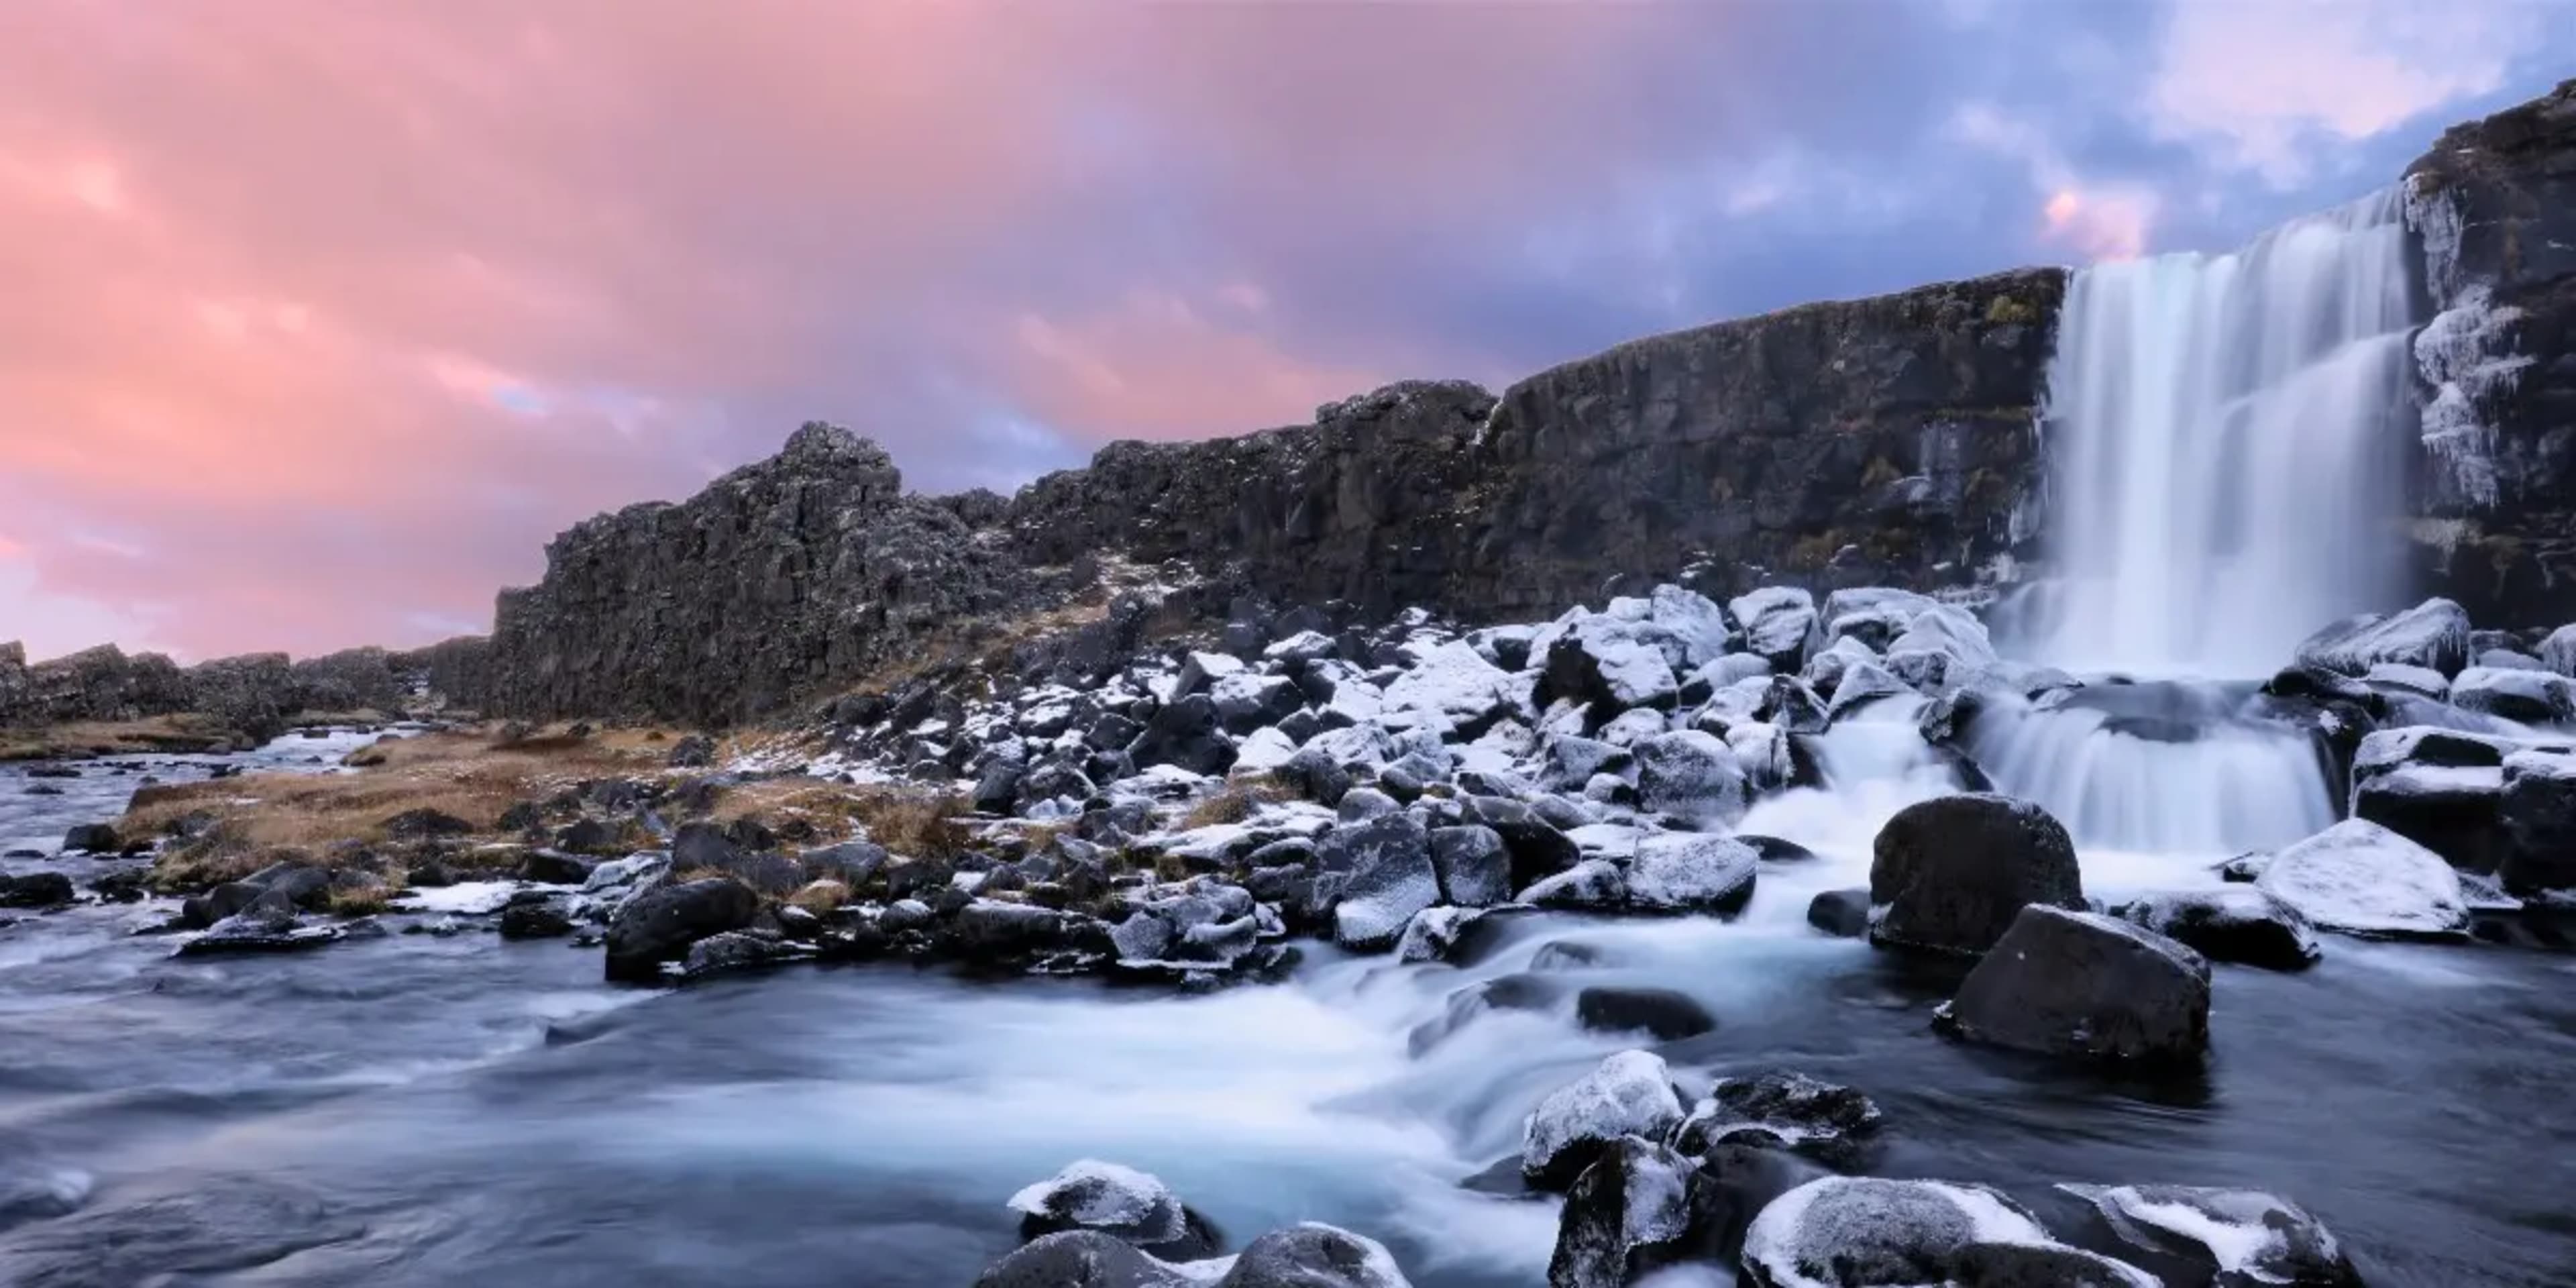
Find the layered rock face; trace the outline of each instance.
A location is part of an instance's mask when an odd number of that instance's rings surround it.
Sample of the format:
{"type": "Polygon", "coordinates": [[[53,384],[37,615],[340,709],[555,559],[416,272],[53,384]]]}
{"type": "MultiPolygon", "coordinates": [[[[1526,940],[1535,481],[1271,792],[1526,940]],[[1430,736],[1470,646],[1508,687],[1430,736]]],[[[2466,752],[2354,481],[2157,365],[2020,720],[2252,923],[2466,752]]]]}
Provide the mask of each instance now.
{"type": "Polygon", "coordinates": [[[1423,604],[1472,621],[1552,609],[1622,578],[1641,587],[1679,577],[1722,593],[1774,578],[1834,584],[1873,578],[1956,585],[2030,533],[2015,524],[2038,478],[2033,422],[2065,274],[2037,269],[1855,302],[1822,304],[1645,340],[1542,373],[1496,396],[1465,382],[1405,382],[1321,408],[1314,424],[1188,444],[1114,443],[1087,468],[1043,477],[1014,497],[908,498],[882,449],[839,428],[808,424],[777,458],[734,472],[681,505],[642,505],[583,523],[555,540],[541,584],[501,596],[484,699],[494,709],[522,715],[645,714],[718,722],[752,717],[865,677],[984,616],[1024,615],[1096,584],[1102,560],[1181,565],[1205,586],[1288,602],[1343,601],[1363,618],[1423,604]]]}
{"type": "Polygon", "coordinates": [[[2407,209],[2425,255],[2425,284],[2436,314],[2414,345],[2424,386],[2423,432],[2427,458],[2418,530],[2434,592],[2458,601],[2480,620],[2551,623],[2576,616],[2576,80],[2542,98],[2449,131],[2406,175],[2407,209]]]}
{"type": "Polygon", "coordinates": [[[43,726],[82,721],[121,722],[182,713],[202,714],[240,732],[263,736],[281,728],[286,718],[300,712],[397,711],[426,675],[425,654],[392,654],[366,647],[292,663],[282,652],[210,660],[185,669],[158,653],[126,654],[110,644],[30,666],[20,644],[0,644],[0,726],[43,726]]]}
{"type": "Polygon", "coordinates": [[[836,427],[808,423],[772,459],[735,470],[683,504],[641,504],[576,525],[549,544],[547,575],[537,587],[504,592],[498,601],[484,704],[510,713],[656,714],[723,723],[768,711],[828,680],[856,680],[931,634],[999,607],[1029,580],[997,529],[972,527],[961,512],[990,507],[902,495],[900,474],[882,448],[836,427]]]}

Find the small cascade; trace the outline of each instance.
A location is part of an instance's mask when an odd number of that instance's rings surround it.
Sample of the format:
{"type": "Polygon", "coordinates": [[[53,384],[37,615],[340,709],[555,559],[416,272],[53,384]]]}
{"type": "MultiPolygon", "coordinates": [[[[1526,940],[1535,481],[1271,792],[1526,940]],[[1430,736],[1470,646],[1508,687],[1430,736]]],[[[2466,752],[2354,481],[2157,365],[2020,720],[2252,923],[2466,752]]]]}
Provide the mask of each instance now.
{"type": "Polygon", "coordinates": [[[1972,754],[1993,779],[2011,793],[2037,801],[2063,822],[2080,845],[2133,852],[2212,856],[2286,844],[2330,825],[2338,815],[2324,765],[2305,733],[2237,714],[2252,686],[2159,682],[2103,685],[2050,694],[2051,704],[2007,704],[1982,711],[1969,732],[1972,754]]]}

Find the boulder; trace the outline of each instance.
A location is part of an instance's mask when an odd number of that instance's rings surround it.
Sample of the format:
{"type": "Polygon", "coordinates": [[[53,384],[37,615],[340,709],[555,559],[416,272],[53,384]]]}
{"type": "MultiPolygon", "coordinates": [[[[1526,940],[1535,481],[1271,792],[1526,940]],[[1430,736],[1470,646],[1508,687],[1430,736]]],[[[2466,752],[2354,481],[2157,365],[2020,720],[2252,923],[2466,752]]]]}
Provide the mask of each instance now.
{"type": "Polygon", "coordinates": [[[545,898],[511,902],[503,907],[498,920],[498,931],[504,939],[529,939],[559,937],[572,934],[575,928],[559,898],[545,898]]]}
{"type": "Polygon", "coordinates": [[[1205,1280],[1192,1277],[1112,1236],[1086,1230],[1073,1230],[1039,1237],[997,1260],[974,1281],[974,1288],[1205,1288],[1205,1280]]]}
{"type": "Polygon", "coordinates": [[[1582,989],[1576,996],[1576,1019],[1587,1030],[1609,1033],[1643,1032],[1658,1041],[1675,1041],[1713,1031],[1718,1022],[1704,1005],[1686,993],[1674,989],[1624,986],[1595,986],[1582,989]]]}
{"type": "Polygon", "coordinates": [[[1858,587],[1835,590],[1828,595],[1820,611],[1823,635],[1832,641],[1848,637],[1874,651],[1882,651],[1922,613],[1940,607],[1939,601],[1928,595],[1905,589],[1885,587],[1858,587]]]}
{"type": "Polygon", "coordinates": [[[122,842],[112,825],[100,823],[75,825],[66,832],[60,849],[67,853],[115,853],[121,849],[122,842]]]}
{"type": "Polygon", "coordinates": [[[1574,911],[1614,911],[1626,907],[1627,895],[1625,876],[1619,864],[1607,859],[1587,859],[1560,873],[1532,884],[1521,891],[1515,901],[1543,908],[1574,911]]]}
{"type": "Polygon", "coordinates": [[[2558,626],[2539,644],[2538,657],[2549,670],[2561,675],[2576,677],[2576,624],[2558,626]]]}
{"type": "Polygon", "coordinates": [[[2535,750],[2518,752],[2504,759],[2498,816],[2504,844],[2496,872],[2507,893],[2531,898],[2556,891],[2576,890],[2576,756],[2535,750]]]}
{"type": "Polygon", "coordinates": [[[77,897],[74,885],[67,875],[57,872],[37,872],[13,876],[0,873],[0,907],[21,908],[41,908],[58,906],[72,902],[77,897]]]}
{"type": "Polygon", "coordinates": [[[1835,937],[1857,938],[1868,934],[1870,913],[1869,890],[1855,888],[1821,892],[1811,899],[1807,912],[1808,924],[1835,937]]]}
{"type": "Polygon", "coordinates": [[[1484,796],[1469,796],[1462,799],[1462,822],[1482,825],[1493,829],[1502,839],[1511,861],[1511,884],[1523,888],[1572,868],[1582,857],[1580,846],[1556,826],[1541,818],[1534,806],[1520,801],[1484,796]]]}
{"type": "Polygon", "coordinates": [[[2109,1186],[2062,1184],[2057,1188],[2093,1204],[2118,1237],[2147,1252],[2168,1256],[2186,1248],[2191,1259],[2225,1288],[2253,1288],[2257,1285],[2294,1285],[2298,1288],[2361,1288],[2362,1278],[2325,1225],[2293,1203],[2261,1191],[2169,1185],[2109,1186]]]}
{"type": "Polygon", "coordinates": [[[1318,851],[1327,870],[1348,874],[1333,913],[1335,941],[1356,951],[1382,951],[1394,946],[1413,915],[1440,901],[1440,886],[1433,862],[1430,835],[1418,818],[1408,813],[1394,813],[1353,825],[1345,825],[1328,834],[1318,851]]]}
{"type": "Polygon", "coordinates": [[[1865,660],[1855,660],[1845,667],[1824,714],[1825,724],[1839,722],[1868,704],[1893,696],[1908,694],[1912,691],[1905,681],[1881,665],[1865,660]]]}
{"type": "Polygon", "coordinates": [[[1623,775],[1635,764],[1633,754],[1628,750],[1604,741],[1562,733],[1546,741],[1539,784],[1551,791],[1580,790],[1585,783],[1602,774],[1623,775]]]}
{"type": "Polygon", "coordinates": [[[1640,839],[1626,870],[1624,883],[1628,905],[1637,910],[1662,913],[1706,913],[1731,916],[1741,911],[1754,893],[1759,856],[1751,847],[1736,839],[1705,834],[1665,833],[1640,839]]]}
{"type": "Polygon", "coordinates": [[[1679,681],[1666,654],[1631,623],[1599,616],[1584,618],[1558,636],[1548,648],[1536,698],[1540,706],[1561,699],[1589,705],[1602,716],[1639,707],[1671,708],[1678,701],[1679,681]]]}
{"type": "Polygon", "coordinates": [[[819,954],[812,946],[746,931],[728,931],[709,936],[690,945],[683,960],[683,975],[693,981],[720,975],[745,972],[811,960],[819,954]]]}
{"type": "Polygon", "coordinates": [[[1432,829],[1429,834],[1432,860],[1442,898],[1449,903],[1469,907],[1484,907],[1509,901],[1513,890],[1511,857],[1500,834],[1492,828],[1478,823],[1432,829]]]}
{"type": "Polygon", "coordinates": [[[606,974],[610,980],[649,982],[659,979],[661,963],[682,958],[691,944],[708,936],[746,927],[758,912],[759,898],[750,888],[733,879],[719,877],[646,890],[624,903],[612,920],[606,936],[606,974]]]}
{"type": "Polygon", "coordinates": [[[1729,601],[1728,610],[1743,629],[1746,651],[1764,658],[1778,671],[1795,672],[1802,666],[1808,650],[1819,642],[1819,620],[1811,593],[1801,587],[1776,586],[1758,589],[1729,601]]]}
{"type": "MultiPolygon", "coordinates": [[[[2501,764],[2457,765],[2408,762],[2364,772],[2357,763],[2350,804],[2351,815],[2383,826],[2438,853],[2456,867],[2473,872],[2495,871],[2506,847],[2501,812],[2505,776],[2501,764]]],[[[2376,732],[2365,738],[2365,753],[2370,740],[2384,736],[2376,732]]]]}
{"type": "Polygon", "coordinates": [[[1252,674],[1232,675],[1215,682],[1207,691],[1221,725],[1239,736],[1273,724],[1305,706],[1305,697],[1293,682],[1284,677],[1252,674]]]}
{"type": "Polygon", "coordinates": [[[2389,829],[2362,819],[2348,819],[2273,854],[2255,885],[2320,928],[2363,936],[2455,938],[2464,933],[2469,920],[2458,875],[2441,857],[2389,829]]]}
{"type": "Polygon", "coordinates": [[[1140,768],[1169,764],[1202,775],[1221,775],[1230,768],[1236,755],[1234,745],[1221,732],[1215,705],[1206,694],[1192,693],[1162,705],[1146,722],[1144,728],[1125,749],[1132,762],[1140,768]]]}
{"type": "Polygon", "coordinates": [[[1867,1095],[1852,1087],[1827,1082],[1792,1071],[1772,1071],[1753,1076],[1721,1078],[1674,1132],[1674,1145],[1684,1152],[1699,1157],[1729,1144],[1795,1150],[1833,1161],[1851,1161],[1857,1141],[1875,1132],[1883,1120],[1881,1111],[1867,1095]]]}
{"type": "Polygon", "coordinates": [[[1623,1135],[1660,1140],[1684,1118],[1665,1060],[1648,1052],[1633,1049],[1611,1055],[1584,1077],[1548,1095],[1525,1121],[1521,1169],[1528,1183],[1543,1189],[1564,1189],[1623,1135]]]}
{"type": "Polygon", "coordinates": [[[1694,729],[1658,734],[1635,743],[1632,748],[1638,768],[1637,786],[1640,809],[1699,826],[1727,826],[1740,819],[1748,807],[1746,777],[1730,745],[1713,735],[1694,729]]]}
{"type": "Polygon", "coordinates": [[[1411,1288],[1389,1250],[1374,1240],[1322,1223],[1308,1223],[1267,1233],[1248,1245],[1221,1279],[1216,1281],[1216,1288],[1411,1288]]]}
{"type": "Polygon", "coordinates": [[[1966,954],[1983,953],[2002,937],[2026,905],[2041,904],[2064,909],[2084,909],[2079,869],[2071,840],[2058,822],[2034,803],[2000,795],[1972,794],[1936,798],[1903,808],[1877,833],[1869,897],[1878,910],[1870,937],[1879,945],[1966,954]]]}
{"type": "Polygon", "coordinates": [[[1548,1269],[1548,1288],[1623,1288],[1650,1271],[1689,1252],[1702,1239],[1716,1200],[1711,1183],[1699,1175],[1696,1162],[1661,1144],[1626,1135],[1611,1144],[1573,1183],[1560,1214],[1558,1235],[1548,1269]]]}
{"type": "Polygon", "coordinates": [[[530,852],[521,862],[518,871],[519,879],[540,884],[569,885],[578,886],[586,883],[592,874],[595,865],[587,860],[557,851],[540,849],[530,852]]]}
{"type": "Polygon", "coordinates": [[[1484,915],[1485,909],[1443,905],[1427,908],[1415,915],[1405,928],[1397,947],[1398,960],[1404,962],[1452,961],[1457,955],[1467,928],[1484,915]]]}
{"type": "Polygon", "coordinates": [[[1189,1210],[1159,1177],[1118,1164],[1086,1158],[1070,1164],[1053,1177],[1021,1189],[1006,1205],[1022,1215],[1021,1238],[1031,1241],[1064,1230],[1086,1230],[1113,1237],[1166,1260],[1190,1260],[1214,1254],[1217,1241],[1213,1227],[1200,1215],[1189,1210]]]}
{"type": "Polygon", "coordinates": [[[203,933],[179,945],[175,955],[183,957],[252,954],[305,951],[337,942],[350,932],[347,926],[306,925],[291,913],[256,907],[223,919],[203,933]]]}
{"type": "Polygon", "coordinates": [[[2259,889],[2239,885],[2219,889],[2164,892],[2143,895],[2115,909],[2114,916],[2188,946],[2210,960],[2246,964],[2278,970],[2300,970],[2314,964],[2322,954],[2310,925],[2297,911],[2259,889]]]}
{"type": "Polygon", "coordinates": [[[1414,711],[1435,715],[1461,739],[1472,739],[1519,709],[1519,686],[1514,677],[1486,660],[1465,641],[1450,641],[1418,653],[1414,665],[1383,689],[1383,709],[1390,712],[1414,711]]]}
{"type": "Polygon", "coordinates": [[[2456,707],[2526,724],[2555,725],[2576,719],[2576,680],[2545,670],[2496,668],[2480,665],[2460,671],[2453,681],[2449,700],[2456,707]]]}
{"type": "Polygon", "coordinates": [[[2447,675],[2456,675],[2468,665],[2470,626],[2467,613],[2455,602],[2437,597],[2397,614],[2365,614],[2331,624],[2303,641],[2295,651],[2298,662],[2348,676],[2365,676],[2373,666],[2389,662],[2426,668],[2447,675]]]}
{"type": "Polygon", "coordinates": [[[1834,1176],[1814,1180],[1789,1191],[1765,1206],[1745,1234],[1741,1262],[1746,1281],[1757,1288],[1879,1288],[1923,1284],[1983,1285],[1998,1288],[2162,1288],[2155,1278],[2130,1265],[2055,1242],[2028,1211],[1989,1188],[1945,1182],[1834,1176]]]}
{"type": "Polygon", "coordinates": [[[1943,1026],[1969,1040],[2044,1054],[2126,1062],[2184,1064],[2202,1057],[2208,1045],[2209,971],[2206,960],[2184,945],[2131,923],[2104,915],[2036,904],[2026,907],[2005,935],[1962,981],[1957,996],[1936,1013],[1943,1026]]]}

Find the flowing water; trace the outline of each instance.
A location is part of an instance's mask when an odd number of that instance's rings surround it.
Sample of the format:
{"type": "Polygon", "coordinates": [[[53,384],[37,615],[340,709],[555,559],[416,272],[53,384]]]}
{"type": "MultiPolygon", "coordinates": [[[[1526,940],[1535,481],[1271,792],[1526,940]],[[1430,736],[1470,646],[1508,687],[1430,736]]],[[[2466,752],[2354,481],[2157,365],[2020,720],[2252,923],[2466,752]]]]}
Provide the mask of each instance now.
{"type": "MultiPolygon", "coordinates": [[[[1804,926],[1812,893],[1866,882],[1870,837],[1896,807],[1952,788],[1899,700],[1826,736],[1819,756],[1833,784],[1764,802],[1744,826],[1814,847],[1817,860],[1766,865],[1753,903],[1736,923],[1531,917],[1473,966],[1405,965],[1318,949],[1290,983],[1187,999],[1066,980],[980,984],[910,967],[808,968],[666,993],[603,986],[595,949],[403,935],[284,958],[172,960],[165,940],[125,935],[132,909],[83,906],[0,930],[0,1280],[36,1285],[819,1285],[955,1288],[1013,1242],[1006,1196],[1080,1156],[1157,1171],[1237,1239],[1294,1219],[1329,1220],[1385,1238],[1423,1288],[1495,1288],[1539,1282],[1555,1229],[1552,1203],[1485,1196],[1458,1183],[1517,1150],[1520,1119],[1544,1093],[1641,1037],[1584,1033],[1571,1017],[1573,991],[1600,983],[1686,990],[1720,1020],[1715,1033],[1659,1047],[1686,1078],[1785,1065],[1866,1088],[1888,1112],[1873,1172],[1990,1181],[2043,1205],[2053,1181],[2161,1181],[2266,1186],[2297,1197],[2345,1236],[2374,1284],[2561,1286],[2576,1257],[2576,1123],[2563,1094],[2576,1054],[2576,972],[2569,958],[2498,949],[2331,943],[2325,963],[2299,976],[2219,966],[2211,1065],[2185,1082],[2130,1082],[1944,1041],[1927,1022],[1956,977],[1804,926]],[[1459,990],[1528,970],[1541,944],[1568,938],[1599,949],[1597,966],[1537,975],[1538,1009],[1489,1011],[1447,1031],[1459,990]]],[[[2087,850],[2089,893],[2208,881],[2198,858],[2087,850]]],[[[20,804],[9,826],[30,833],[100,816],[95,801],[54,800],[41,820],[20,804]]],[[[0,799],[21,802],[16,771],[0,769],[0,799]]]]}

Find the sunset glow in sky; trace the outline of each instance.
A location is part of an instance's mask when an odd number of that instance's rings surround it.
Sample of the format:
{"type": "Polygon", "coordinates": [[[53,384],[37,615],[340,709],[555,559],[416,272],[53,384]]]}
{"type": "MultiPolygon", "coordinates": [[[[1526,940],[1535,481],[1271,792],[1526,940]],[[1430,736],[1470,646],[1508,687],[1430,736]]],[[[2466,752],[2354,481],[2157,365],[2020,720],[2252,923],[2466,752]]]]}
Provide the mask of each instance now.
{"type": "Polygon", "coordinates": [[[1318,404],[1403,376],[1507,379],[1632,336],[1733,315],[2023,265],[2229,245],[2276,220],[2384,185],[2447,124],[2535,94],[2576,68],[2576,24],[2536,2],[1943,0],[1669,4],[831,4],[760,0],[143,3],[11,0],[0,23],[0,632],[45,657],[106,640],[189,655],[419,642],[487,627],[493,590],[535,578],[550,534],[602,508],[684,495],[720,471],[770,453],[802,419],[836,419],[886,443],[916,488],[1011,487],[1119,437],[1194,438],[1304,420],[1318,404]]]}

